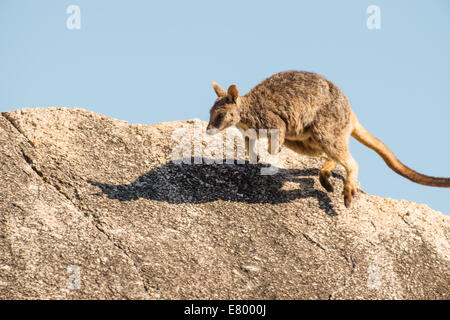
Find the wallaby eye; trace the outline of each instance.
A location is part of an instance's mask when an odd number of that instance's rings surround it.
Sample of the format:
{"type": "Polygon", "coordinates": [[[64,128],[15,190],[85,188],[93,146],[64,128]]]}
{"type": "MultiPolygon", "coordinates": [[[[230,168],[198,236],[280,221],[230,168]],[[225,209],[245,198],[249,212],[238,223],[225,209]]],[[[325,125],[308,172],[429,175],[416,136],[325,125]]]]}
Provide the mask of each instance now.
{"type": "Polygon", "coordinates": [[[223,119],[225,115],[224,113],[220,113],[217,117],[218,122],[219,121],[223,120],[223,119]]]}

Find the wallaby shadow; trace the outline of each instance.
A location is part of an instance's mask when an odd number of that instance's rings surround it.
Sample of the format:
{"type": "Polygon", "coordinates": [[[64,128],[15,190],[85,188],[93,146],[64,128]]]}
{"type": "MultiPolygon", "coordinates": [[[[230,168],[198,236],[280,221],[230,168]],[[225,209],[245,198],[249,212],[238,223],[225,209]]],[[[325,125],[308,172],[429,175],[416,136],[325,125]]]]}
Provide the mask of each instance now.
{"type": "MultiPolygon", "coordinates": [[[[89,180],[87,182],[102,189],[97,195],[105,194],[110,199],[116,199],[122,201],[130,201],[142,198],[176,204],[187,203],[202,203],[211,202],[219,199],[229,201],[252,203],[269,203],[273,204],[289,202],[296,199],[305,198],[317,198],[320,209],[332,217],[337,215],[330,198],[326,192],[314,188],[314,179],[306,177],[318,176],[319,170],[315,168],[305,170],[287,169],[279,169],[275,175],[261,175],[261,169],[268,164],[251,164],[247,161],[243,164],[175,164],[171,162],[156,168],[141,176],[135,181],[129,184],[121,185],[115,185],[89,180]],[[285,181],[299,182],[300,188],[292,190],[281,190],[285,181]]],[[[343,176],[333,173],[333,176],[343,180],[343,176]]]]}

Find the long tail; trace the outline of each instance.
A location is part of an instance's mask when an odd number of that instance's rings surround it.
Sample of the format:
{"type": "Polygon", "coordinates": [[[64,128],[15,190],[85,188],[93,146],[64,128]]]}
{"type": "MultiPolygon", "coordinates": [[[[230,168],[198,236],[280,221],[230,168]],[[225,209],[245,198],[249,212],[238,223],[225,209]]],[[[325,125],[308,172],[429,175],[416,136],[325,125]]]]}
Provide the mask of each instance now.
{"type": "Polygon", "coordinates": [[[411,169],[398,160],[389,148],[365,129],[359,122],[353,113],[353,122],[352,120],[353,127],[352,136],[361,143],[378,153],[388,166],[396,173],[416,183],[429,186],[440,187],[450,187],[450,178],[443,178],[424,175],[411,169]]]}

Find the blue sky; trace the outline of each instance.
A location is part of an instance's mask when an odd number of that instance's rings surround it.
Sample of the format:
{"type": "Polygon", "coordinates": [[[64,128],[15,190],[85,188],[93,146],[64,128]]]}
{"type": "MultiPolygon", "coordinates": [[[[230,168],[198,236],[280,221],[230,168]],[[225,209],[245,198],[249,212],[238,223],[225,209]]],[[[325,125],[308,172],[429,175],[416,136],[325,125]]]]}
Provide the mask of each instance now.
{"type": "MultiPolygon", "coordinates": [[[[405,0],[287,1],[126,1],[0,0],[0,111],[11,110],[25,107],[76,106],[135,123],[152,124],[164,121],[198,118],[208,121],[208,111],[215,99],[211,84],[213,79],[225,87],[234,82],[241,93],[245,93],[260,81],[276,72],[291,69],[313,71],[321,74],[337,84],[348,97],[353,109],[365,127],[389,146],[405,164],[423,173],[438,176],[450,176],[449,120],[450,110],[450,0],[409,1],[405,0]],[[68,5],[78,5],[81,10],[81,30],[69,30],[66,26],[68,5]],[[366,25],[368,5],[378,5],[381,11],[381,30],[369,30],[366,25]]],[[[353,141],[351,145],[352,153],[360,165],[360,180],[362,188],[371,194],[423,203],[450,215],[450,190],[419,186],[393,173],[374,152],[353,141]]]]}

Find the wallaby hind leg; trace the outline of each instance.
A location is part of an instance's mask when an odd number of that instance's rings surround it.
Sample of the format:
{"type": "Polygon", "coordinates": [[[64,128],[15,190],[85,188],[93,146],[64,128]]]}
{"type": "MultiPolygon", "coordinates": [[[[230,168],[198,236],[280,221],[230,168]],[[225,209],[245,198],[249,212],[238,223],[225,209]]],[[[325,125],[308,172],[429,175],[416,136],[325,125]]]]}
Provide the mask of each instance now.
{"type": "MultiPolygon", "coordinates": [[[[299,141],[285,140],[284,145],[290,149],[300,154],[309,156],[316,157],[324,156],[324,152],[315,144],[308,143],[308,141],[299,141]]],[[[336,161],[326,157],[327,161],[326,162],[320,171],[319,176],[319,180],[322,186],[329,192],[333,192],[334,189],[329,180],[331,175],[331,171],[336,167],[336,161]]]]}
{"type": "Polygon", "coordinates": [[[343,136],[339,141],[335,141],[335,143],[324,144],[323,147],[329,159],[331,159],[340,164],[345,168],[347,174],[346,179],[344,185],[344,201],[346,208],[350,207],[351,202],[356,194],[357,189],[358,169],[358,165],[350,153],[348,149],[348,137],[346,140],[343,136]]]}
{"type": "Polygon", "coordinates": [[[344,198],[344,203],[347,208],[350,207],[353,198],[356,194],[357,189],[358,165],[354,159],[349,152],[342,158],[338,160],[344,167],[347,173],[347,176],[344,185],[344,192],[343,190],[344,198]]]}
{"type": "MultiPolygon", "coordinates": [[[[285,140],[284,145],[288,148],[300,154],[315,157],[325,156],[322,150],[314,144],[310,144],[306,141],[299,141],[285,140]]],[[[334,189],[329,180],[332,171],[336,165],[335,161],[326,157],[327,161],[324,165],[320,171],[319,176],[319,180],[322,186],[329,192],[333,192],[334,189]]]]}
{"type": "Polygon", "coordinates": [[[322,186],[329,192],[334,192],[334,189],[329,180],[331,176],[331,171],[335,168],[336,164],[335,160],[327,159],[326,163],[324,165],[321,169],[319,175],[319,180],[322,186]]]}

